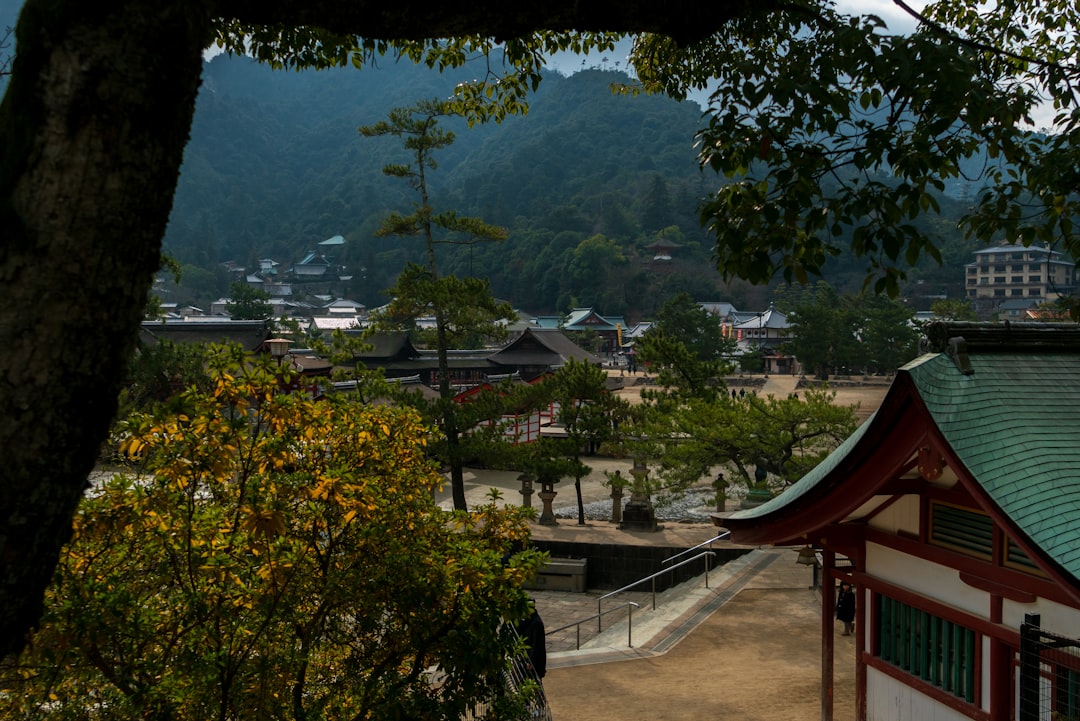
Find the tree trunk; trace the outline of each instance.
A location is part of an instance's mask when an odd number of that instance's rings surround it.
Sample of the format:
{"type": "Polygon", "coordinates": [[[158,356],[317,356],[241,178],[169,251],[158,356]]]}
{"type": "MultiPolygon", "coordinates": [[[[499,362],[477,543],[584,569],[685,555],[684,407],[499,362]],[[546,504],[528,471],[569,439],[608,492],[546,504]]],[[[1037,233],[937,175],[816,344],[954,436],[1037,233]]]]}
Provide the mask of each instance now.
{"type": "Polygon", "coordinates": [[[580,477],[575,477],[575,486],[577,503],[578,517],[578,525],[585,525],[586,521],[583,498],[582,494],[581,479],[580,477]]]}
{"type": "Polygon", "coordinates": [[[185,16],[185,4],[141,0],[107,11],[98,3],[27,0],[21,16],[11,82],[0,109],[0,225],[4,235],[0,251],[0,383],[0,443],[4,456],[0,487],[0,655],[18,651],[39,616],[43,593],[71,528],[71,520],[115,411],[117,394],[136,338],[151,279],[159,266],[159,250],[192,117],[209,26],[185,16]]]}

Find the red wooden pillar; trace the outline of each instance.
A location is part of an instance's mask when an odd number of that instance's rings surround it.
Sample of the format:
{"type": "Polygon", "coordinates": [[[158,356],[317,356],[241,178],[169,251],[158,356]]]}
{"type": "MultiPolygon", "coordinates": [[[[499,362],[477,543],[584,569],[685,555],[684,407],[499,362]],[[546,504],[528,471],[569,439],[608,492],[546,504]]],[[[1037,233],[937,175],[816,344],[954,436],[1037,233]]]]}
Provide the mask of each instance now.
{"type": "MultiPolygon", "coordinates": [[[[856,721],[867,721],[867,701],[866,697],[867,667],[863,657],[866,652],[868,639],[871,643],[876,643],[870,628],[871,614],[868,592],[865,588],[856,587],[856,615],[855,638],[856,648],[855,661],[856,665],[855,674],[855,701],[856,721]]],[[[864,569],[865,565],[860,557],[857,568],[864,569]]]]}
{"type": "Polygon", "coordinates": [[[831,550],[822,549],[822,643],[821,676],[822,680],[821,699],[821,721],[833,721],[834,684],[834,626],[836,591],[835,579],[833,575],[835,556],[831,550]]]}

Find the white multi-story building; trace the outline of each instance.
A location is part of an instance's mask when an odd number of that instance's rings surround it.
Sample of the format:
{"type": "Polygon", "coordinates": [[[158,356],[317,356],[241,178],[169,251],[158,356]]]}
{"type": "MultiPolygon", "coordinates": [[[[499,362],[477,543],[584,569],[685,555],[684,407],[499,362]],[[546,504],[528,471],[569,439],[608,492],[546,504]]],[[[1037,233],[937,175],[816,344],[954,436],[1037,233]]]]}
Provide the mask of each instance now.
{"type": "Polygon", "coordinates": [[[967,299],[981,312],[992,313],[1004,302],[1010,300],[1030,300],[1033,306],[1071,294],[1075,289],[1075,266],[1060,253],[1049,248],[1009,244],[976,251],[976,261],[965,266],[965,286],[967,299]]]}

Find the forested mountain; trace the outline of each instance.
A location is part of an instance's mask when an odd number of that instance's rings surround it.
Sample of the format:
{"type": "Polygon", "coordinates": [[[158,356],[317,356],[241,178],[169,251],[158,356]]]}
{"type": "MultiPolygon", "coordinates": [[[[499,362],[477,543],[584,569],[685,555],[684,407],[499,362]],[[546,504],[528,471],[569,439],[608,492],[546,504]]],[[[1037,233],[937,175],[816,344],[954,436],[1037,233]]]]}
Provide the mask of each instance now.
{"type": "MultiPolygon", "coordinates": [[[[552,71],[531,100],[530,114],[495,125],[469,128],[455,124],[456,143],[438,156],[440,167],[431,177],[436,208],[475,215],[510,229],[508,240],[493,246],[442,247],[444,271],[489,276],[497,294],[530,313],[561,311],[575,305],[595,305],[604,312],[644,318],[681,289],[700,299],[728,300],[743,308],[764,307],[771,290],[723,281],[710,267],[712,242],[698,224],[697,203],[721,181],[695,164],[694,133],[703,123],[701,106],[658,97],[613,95],[610,84],[628,80],[615,64],[589,58],[589,67],[566,77],[552,71]],[[669,262],[654,263],[648,246],[662,236],[681,245],[669,262]]],[[[391,139],[364,140],[357,127],[383,120],[390,109],[450,94],[455,83],[485,73],[481,60],[446,75],[387,58],[372,67],[314,72],[273,71],[244,58],[217,57],[208,62],[164,247],[185,266],[182,284],[168,299],[205,305],[227,293],[229,278],[221,264],[229,260],[254,271],[260,258],[272,258],[287,269],[320,241],[340,233],[348,240],[333,256],[351,278],[330,290],[374,306],[407,259],[419,257],[420,243],[373,236],[381,218],[390,210],[410,211],[415,200],[402,181],[381,174],[383,164],[407,160],[391,139]]],[[[924,262],[910,274],[910,294],[958,294],[973,247],[954,228],[973,189],[953,183],[940,216],[919,218],[941,242],[944,265],[924,262]]],[[[842,290],[859,290],[865,264],[843,256],[828,264],[825,278],[842,290]]],[[[12,25],[22,0],[0,0],[0,27],[12,25]]]]}
{"type": "MultiPolygon", "coordinates": [[[[497,124],[467,128],[463,122],[444,122],[456,135],[455,143],[437,156],[439,167],[429,176],[435,209],[474,215],[510,229],[506,242],[440,248],[443,272],[490,277],[496,295],[531,313],[562,312],[574,306],[594,306],[609,314],[648,318],[669,296],[683,290],[700,299],[730,300],[740,307],[762,307],[769,289],[722,281],[710,263],[711,241],[698,222],[697,203],[721,181],[695,164],[694,133],[703,123],[701,106],[662,97],[614,94],[610,86],[630,79],[605,64],[567,76],[551,73],[531,100],[529,114],[497,124]],[[649,246],[660,238],[679,244],[670,261],[655,262],[649,246]]],[[[382,165],[409,160],[394,138],[363,139],[357,128],[383,120],[390,109],[449,95],[455,83],[485,71],[481,64],[444,74],[387,59],[375,67],[299,73],[271,70],[245,59],[219,56],[208,62],[165,244],[186,269],[174,299],[203,304],[227,292],[228,278],[221,265],[229,260],[255,271],[261,258],[271,258],[287,268],[327,237],[343,234],[347,244],[333,249],[333,258],[351,279],[331,286],[333,293],[376,306],[407,260],[420,258],[421,241],[374,237],[380,221],[391,209],[409,213],[416,199],[404,181],[382,175],[382,165]]],[[[956,237],[953,220],[935,221],[947,243],[951,267],[914,272],[913,277],[928,280],[927,291],[938,294],[946,283],[959,283],[969,248],[956,237]]],[[[862,281],[862,265],[842,258],[829,267],[830,280],[849,290],[862,281]]]]}

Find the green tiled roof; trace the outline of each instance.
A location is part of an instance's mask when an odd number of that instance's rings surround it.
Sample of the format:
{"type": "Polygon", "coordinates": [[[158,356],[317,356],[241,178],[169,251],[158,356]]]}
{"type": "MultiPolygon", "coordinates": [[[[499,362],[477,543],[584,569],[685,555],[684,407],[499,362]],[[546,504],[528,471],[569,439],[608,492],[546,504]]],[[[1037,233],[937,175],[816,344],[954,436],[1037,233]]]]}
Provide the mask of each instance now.
{"type": "Polygon", "coordinates": [[[969,355],[972,373],[964,376],[945,353],[907,367],[933,419],[952,449],[995,504],[1035,543],[1075,577],[1080,579],[1080,354],[1007,352],[969,355]]]}
{"type": "MultiPolygon", "coordinates": [[[[922,356],[900,370],[900,376],[907,375],[937,428],[962,464],[990,499],[1017,528],[1073,577],[1080,580],[1080,327],[1050,328],[1035,323],[1029,328],[960,324],[939,330],[938,347],[950,335],[976,339],[963,353],[938,352],[922,356]]],[[[741,522],[757,520],[765,524],[785,513],[796,512],[801,498],[812,492],[821,493],[843,480],[829,476],[856,448],[871,428],[878,439],[886,429],[873,428],[882,421],[877,412],[826,459],[777,498],[761,506],[737,512],[731,517],[741,522]]],[[[895,382],[883,407],[898,388],[895,382]]]]}

